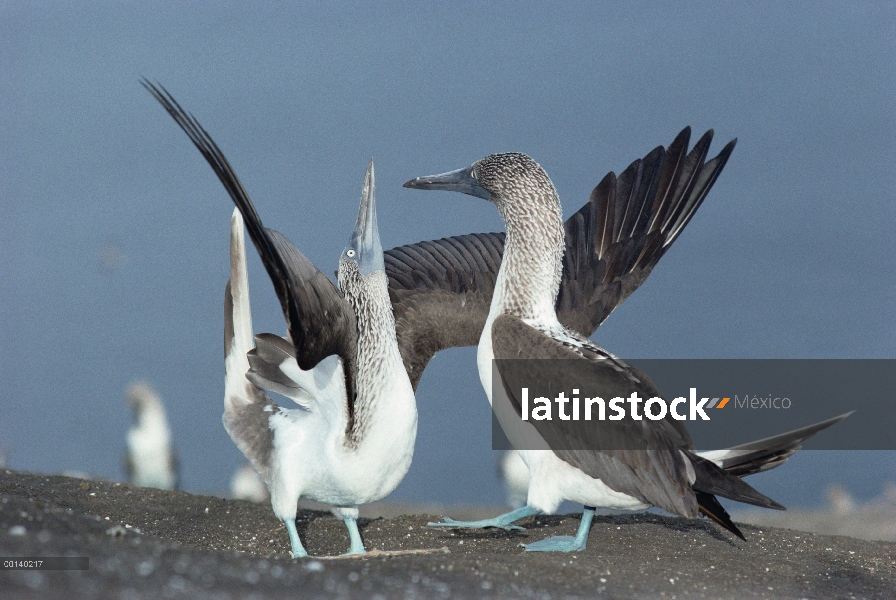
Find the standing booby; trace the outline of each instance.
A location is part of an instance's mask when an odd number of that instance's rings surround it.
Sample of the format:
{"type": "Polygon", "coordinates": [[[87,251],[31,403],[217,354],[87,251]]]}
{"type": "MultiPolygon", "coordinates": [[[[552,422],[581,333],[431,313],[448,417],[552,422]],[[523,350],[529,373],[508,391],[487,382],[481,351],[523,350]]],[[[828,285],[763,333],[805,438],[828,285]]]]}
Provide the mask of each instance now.
{"type": "Polygon", "coordinates": [[[126,392],[128,403],[134,414],[136,423],[127,433],[127,445],[126,468],[129,480],[133,485],[170,490],[177,488],[178,476],[178,463],[171,441],[171,433],[162,401],[154,389],[146,382],[138,381],[130,384],[126,392]]]}
{"type": "Polygon", "coordinates": [[[225,408],[223,423],[232,439],[268,484],[273,511],[287,526],[293,557],[307,556],[294,522],[300,496],[328,504],[336,515],[342,517],[350,533],[350,554],[366,553],[357,525],[358,505],[377,501],[392,492],[407,472],[411,462],[417,426],[417,415],[414,392],[399,351],[376,219],[374,161],[367,168],[355,229],[339,261],[338,288],[281,234],[265,228],[241,184],[217,146],[195,119],[183,111],[171,96],[144,82],[204,155],[236,204],[231,227],[231,276],[225,295],[225,408]],[[263,371],[249,373],[253,340],[243,235],[243,219],[275,287],[287,323],[289,340],[276,337],[262,349],[285,356],[269,381],[263,371]],[[255,383],[278,391],[282,374],[289,379],[284,393],[298,404],[296,408],[278,407],[255,383]]]}
{"type": "MultiPolygon", "coordinates": [[[[740,476],[776,465],[796,450],[802,440],[845,416],[741,448],[715,452],[712,460],[697,453],[683,424],[668,416],[660,421],[643,420],[630,427],[631,421],[598,421],[585,435],[593,436],[593,448],[599,448],[598,440],[612,438],[644,439],[646,449],[630,449],[631,443],[624,449],[588,450],[552,445],[550,450],[518,450],[530,473],[527,505],[497,518],[473,522],[448,521],[431,526],[515,528],[512,523],[524,517],[556,511],[564,499],[586,505],[577,535],[552,538],[526,545],[529,551],[573,551],[585,548],[595,506],[634,511],[655,506],[692,519],[701,512],[743,539],[742,535],[717,500],[715,495],[768,508],[784,508],[741,481],[740,476]]],[[[411,188],[458,191],[494,202],[507,228],[505,250],[487,320],[478,345],[477,361],[481,382],[491,403],[493,359],[563,359],[585,362],[588,378],[575,384],[588,390],[614,389],[613,396],[625,397],[636,391],[643,399],[661,395],[645,375],[559,322],[555,308],[562,274],[565,245],[559,197],[545,170],[523,153],[492,154],[466,168],[439,175],[415,178],[404,185],[411,188]]],[[[550,440],[570,440],[561,420],[531,421],[538,434],[550,440]]]]}
{"type": "MultiPolygon", "coordinates": [[[[306,282],[317,280],[321,285],[291,289],[296,296],[287,315],[292,332],[302,331],[306,356],[317,347],[322,357],[315,366],[291,374],[302,386],[291,395],[298,407],[289,409],[277,405],[247,377],[253,339],[243,236],[243,221],[238,208],[234,211],[231,234],[231,276],[225,301],[225,410],[223,421],[228,433],[268,484],[274,513],[287,525],[293,557],[307,556],[294,522],[300,496],[331,505],[334,514],[342,517],[350,533],[350,554],[366,553],[357,525],[358,505],[379,500],[393,491],[410,468],[417,426],[417,414],[414,394],[398,350],[376,222],[373,162],[368,167],[357,223],[339,264],[339,283],[344,299],[327,279],[306,277],[306,282]],[[357,321],[356,335],[324,340],[317,330],[329,317],[357,321]]],[[[287,269],[296,274],[311,266],[299,253],[283,252],[287,269]]]]}

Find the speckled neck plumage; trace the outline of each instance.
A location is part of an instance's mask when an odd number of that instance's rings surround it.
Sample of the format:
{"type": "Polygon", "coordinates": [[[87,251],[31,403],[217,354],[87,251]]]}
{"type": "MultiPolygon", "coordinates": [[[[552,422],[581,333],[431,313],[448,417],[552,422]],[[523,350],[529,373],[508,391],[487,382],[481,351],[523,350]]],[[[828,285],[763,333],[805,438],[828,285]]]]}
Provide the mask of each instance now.
{"type": "Polygon", "coordinates": [[[384,271],[377,271],[365,277],[359,271],[356,264],[350,261],[341,261],[339,279],[346,298],[356,314],[358,331],[355,380],[354,419],[346,425],[346,446],[356,447],[361,441],[376,409],[378,390],[385,389],[385,383],[395,368],[404,368],[397,350],[394,316],[388,294],[387,279],[384,271]]]}
{"type": "Polygon", "coordinates": [[[500,297],[500,312],[529,319],[552,314],[559,289],[562,272],[562,259],[565,246],[560,203],[554,186],[542,168],[526,156],[524,176],[510,179],[493,165],[479,174],[481,178],[489,180],[491,189],[496,189],[494,201],[506,225],[507,233],[503,262],[497,285],[496,295],[500,297]]]}

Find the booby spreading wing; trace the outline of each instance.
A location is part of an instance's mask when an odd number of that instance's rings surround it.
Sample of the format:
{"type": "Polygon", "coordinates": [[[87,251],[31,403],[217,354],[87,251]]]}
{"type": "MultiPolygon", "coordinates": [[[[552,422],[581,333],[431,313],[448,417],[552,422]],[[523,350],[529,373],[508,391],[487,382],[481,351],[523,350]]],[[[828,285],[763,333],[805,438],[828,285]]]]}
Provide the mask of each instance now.
{"type": "MultiPolygon", "coordinates": [[[[774,508],[783,508],[713,463],[696,455],[684,425],[668,416],[661,420],[594,420],[586,427],[569,428],[564,420],[531,420],[532,424],[559,458],[593,478],[599,479],[613,490],[633,496],[641,501],[683,516],[694,517],[703,506],[695,492],[719,495],[739,501],[774,508]]],[[[617,397],[626,398],[636,391],[642,399],[662,396],[646,375],[586,340],[568,332],[561,338],[531,326],[518,317],[505,314],[495,320],[491,329],[493,353],[501,372],[501,359],[525,359],[527,381],[546,380],[556,374],[558,360],[588,361],[588,369],[578,369],[575,384],[585,390],[599,390],[605,399],[617,397]]],[[[502,371],[504,389],[517,413],[521,415],[520,387],[502,371]]]]}
{"type": "MultiPolygon", "coordinates": [[[[692,218],[725,165],[737,141],[731,141],[714,159],[705,162],[713,131],[708,131],[687,154],[691,128],[684,129],[666,149],[659,147],[632,163],[618,178],[611,171],[592,192],[588,202],[565,222],[565,246],[562,280],[555,308],[561,324],[587,337],[648,277],[649,273],[692,218]]],[[[441,349],[477,344],[487,318],[504,249],[504,232],[458,236],[393,248],[384,254],[400,350],[412,383],[415,388],[429,360],[441,349]]]]}
{"type": "Polygon", "coordinates": [[[253,346],[252,325],[245,251],[243,218],[235,210],[231,222],[230,245],[230,276],[225,291],[225,409],[222,422],[232,439],[265,481],[271,482],[270,464],[274,433],[269,424],[270,417],[279,409],[266,394],[246,377],[249,367],[248,353],[253,346]]]}
{"type": "Polygon", "coordinates": [[[713,134],[712,130],[707,131],[688,154],[687,149],[691,133],[688,127],[681,131],[668,148],[657,147],[643,158],[633,162],[618,178],[611,171],[592,191],[589,201],[565,223],[566,241],[563,276],[556,305],[557,318],[566,327],[588,336],[636,289],[641,285],[696,212],[724,167],[736,143],[736,139],[728,143],[716,157],[705,162],[713,134]]]}
{"type": "Polygon", "coordinates": [[[144,86],[166,110],[183,130],[206,159],[230,195],[245,220],[247,229],[273,284],[282,308],[291,341],[296,350],[295,357],[300,367],[305,370],[311,369],[328,356],[335,354],[342,358],[348,401],[349,427],[352,423],[354,393],[353,378],[357,336],[355,316],[350,306],[333,283],[281,234],[264,227],[244,188],[226,158],[211,137],[192,115],[183,110],[174,98],[162,87],[141,79],[144,86]]]}
{"type": "Polygon", "coordinates": [[[399,348],[412,385],[415,389],[429,360],[440,350],[477,344],[487,318],[504,247],[505,233],[486,233],[451,237],[402,246],[386,251],[384,257],[395,321],[399,348]]]}

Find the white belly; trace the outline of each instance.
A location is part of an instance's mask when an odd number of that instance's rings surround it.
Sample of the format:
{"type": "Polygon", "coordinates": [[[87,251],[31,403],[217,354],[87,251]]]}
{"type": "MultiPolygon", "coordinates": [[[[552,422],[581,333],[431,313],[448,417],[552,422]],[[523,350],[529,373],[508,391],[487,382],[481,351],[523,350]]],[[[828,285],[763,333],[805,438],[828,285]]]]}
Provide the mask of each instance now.
{"type": "Polygon", "coordinates": [[[641,510],[650,506],[629,495],[612,490],[600,480],[591,477],[557,457],[552,451],[531,450],[518,452],[529,467],[530,478],[527,505],[549,514],[555,512],[564,499],[588,506],[620,510],[641,510]]]}
{"type": "MultiPolygon", "coordinates": [[[[344,395],[336,402],[317,402],[308,409],[281,410],[268,419],[274,434],[270,488],[272,505],[277,516],[283,518],[294,514],[296,500],[303,497],[335,506],[354,506],[380,500],[395,489],[409,469],[412,458],[417,426],[417,414],[413,391],[406,376],[389,381],[380,392],[382,398],[377,410],[367,415],[366,430],[357,448],[346,447],[344,443],[345,417],[340,407],[345,403],[344,395]]],[[[336,373],[337,381],[341,381],[341,369],[336,373]]]]}

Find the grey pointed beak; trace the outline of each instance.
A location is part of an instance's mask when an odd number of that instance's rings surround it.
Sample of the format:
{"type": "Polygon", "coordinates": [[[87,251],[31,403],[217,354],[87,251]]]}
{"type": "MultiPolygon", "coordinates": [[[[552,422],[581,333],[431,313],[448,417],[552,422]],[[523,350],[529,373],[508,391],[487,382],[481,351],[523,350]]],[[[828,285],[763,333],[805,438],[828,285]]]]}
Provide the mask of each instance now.
{"type": "Polygon", "coordinates": [[[479,184],[473,175],[473,166],[437,175],[419,177],[405,183],[403,187],[415,189],[436,190],[455,191],[482,198],[491,201],[491,194],[479,184]]]}
{"type": "Polygon", "coordinates": [[[374,163],[372,159],[368,166],[365,177],[357,220],[347,250],[353,250],[357,253],[354,259],[359,265],[362,275],[366,276],[378,270],[384,270],[384,259],[378,231],[375,200],[375,182],[374,163]]]}

